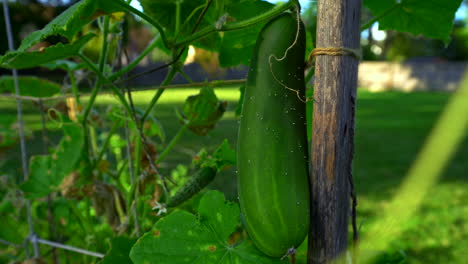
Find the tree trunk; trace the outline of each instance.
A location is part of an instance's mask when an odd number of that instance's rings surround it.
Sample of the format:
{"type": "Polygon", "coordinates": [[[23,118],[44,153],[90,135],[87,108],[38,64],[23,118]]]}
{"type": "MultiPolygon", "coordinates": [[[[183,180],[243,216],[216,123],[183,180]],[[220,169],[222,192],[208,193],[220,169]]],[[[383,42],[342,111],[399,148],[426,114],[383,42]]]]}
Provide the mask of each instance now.
{"type": "MultiPolygon", "coordinates": [[[[308,263],[329,263],[346,251],[348,236],[348,220],[350,216],[350,184],[353,154],[354,150],[354,129],[358,60],[352,56],[342,55],[337,56],[327,55],[316,56],[315,72],[312,147],[310,179],[311,183],[311,219],[309,237],[308,263]]],[[[358,49],[360,37],[360,13],[362,4],[360,0],[323,0],[318,2],[317,48],[345,48],[358,49]]]]}

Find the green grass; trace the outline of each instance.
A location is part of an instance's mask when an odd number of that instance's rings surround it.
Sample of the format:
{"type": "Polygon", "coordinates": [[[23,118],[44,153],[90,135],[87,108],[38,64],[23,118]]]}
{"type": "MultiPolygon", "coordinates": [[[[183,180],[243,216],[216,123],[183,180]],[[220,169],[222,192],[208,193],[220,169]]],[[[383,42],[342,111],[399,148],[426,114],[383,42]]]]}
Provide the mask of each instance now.
{"type": "MultiPolygon", "coordinates": [[[[451,95],[447,93],[408,93],[392,92],[372,93],[361,90],[358,95],[356,126],[355,151],[353,173],[359,201],[358,210],[358,221],[364,234],[369,225],[380,217],[399,187],[441,112],[451,95]]],[[[466,263],[468,248],[468,142],[466,138],[455,156],[447,166],[437,184],[430,189],[417,213],[407,222],[397,224],[403,226],[405,231],[391,242],[388,251],[393,257],[400,255],[394,252],[403,251],[408,263],[466,263]]],[[[224,138],[228,139],[232,146],[236,145],[238,122],[234,113],[239,94],[237,88],[223,88],[216,90],[218,97],[229,102],[227,112],[214,130],[204,137],[187,132],[174,150],[161,165],[163,169],[170,169],[181,163],[188,164],[194,154],[204,147],[212,149],[221,143],[224,138]]],[[[174,113],[188,95],[196,94],[197,89],[167,90],[154,109],[154,115],[163,125],[169,140],[181,126],[174,113]]],[[[35,131],[28,142],[28,147],[32,153],[40,153],[40,117],[32,104],[25,104],[26,120],[27,127],[35,131]]],[[[235,167],[218,175],[214,183],[209,187],[224,191],[229,199],[237,199],[236,188],[235,167]]],[[[0,101],[0,122],[9,115],[16,114],[14,103],[0,101]]],[[[135,104],[142,109],[149,102],[153,92],[134,93],[135,104]]],[[[8,171],[19,167],[17,148],[10,148],[8,152],[8,171]]],[[[99,96],[97,105],[104,106],[117,102],[112,96],[99,96]]],[[[0,151],[0,158],[6,151],[0,151]]]]}

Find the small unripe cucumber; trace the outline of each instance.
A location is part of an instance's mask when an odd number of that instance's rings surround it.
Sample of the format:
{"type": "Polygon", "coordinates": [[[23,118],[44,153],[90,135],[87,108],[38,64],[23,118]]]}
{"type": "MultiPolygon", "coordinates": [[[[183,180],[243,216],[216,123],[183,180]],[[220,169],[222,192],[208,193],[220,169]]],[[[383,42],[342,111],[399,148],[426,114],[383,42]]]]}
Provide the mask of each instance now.
{"type": "Polygon", "coordinates": [[[181,204],[196,194],[209,184],[215,177],[217,172],[217,169],[213,167],[203,167],[198,170],[196,174],[192,176],[192,178],[177,191],[175,195],[171,196],[168,200],[166,204],[167,207],[175,207],[181,204]]]}
{"type": "Polygon", "coordinates": [[[306,130],[305,105],[303,101],[305,91],[304,74],[305,36],[304,26],[301,21],[299,32],[296,39],[298,23],[296,16],[291,13],[285,13],[268,22],[260,32],[251,62],[247,80],[239,132],[237,157],[238,165],[238,184],[240,204],[245,227],[250,237],[259,250],[270,256],[281,257],[288,253],[289,249],[298,247],[307,235],[309,223],[309,187],[307,157],[308,156],[306,130]]]}

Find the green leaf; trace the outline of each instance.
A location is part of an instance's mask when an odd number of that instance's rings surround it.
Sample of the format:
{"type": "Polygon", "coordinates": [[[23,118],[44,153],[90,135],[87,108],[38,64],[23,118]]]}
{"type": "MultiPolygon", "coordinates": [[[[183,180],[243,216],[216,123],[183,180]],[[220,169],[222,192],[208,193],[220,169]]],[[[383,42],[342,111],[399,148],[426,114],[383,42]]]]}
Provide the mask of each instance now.
{"type": "MultiPolygon", "coordinates": [[[[52,155],[52,167],[53,171],[60,180],[59,182],[61,184],[61,180],[73,170],[77,162],[81,156],[84,139],[82,132],[82,128],[77,125],[65,125],[63,128],[64,132],[64,136],[55,151],[52,155]]],[[[59,184],[56,185],[57,188],[59,184]]]]}
{"type": "MultiPolygon", "coordinates": [[[[147,117],[143,125],[143,130],[144,134],[150,137],[157,136],[163,143],[166,139],[166,133],[162,124],[154,115],[150,113],[147,117]]],[[[114,106],[109,107],[107,111],[107,115],[112,121],[116,122],[120,120],[125,119],[128,121],[131,121],[132,119],[126,116],[126,114],[122,108],[114,105],[114,106]]],[[[136,107],[135,110],[137,117],[140,118],[144,115],[145,111],[140,108],[136,107]]],[[[137,132],[138,130],[135,122],[130,122],[129,122],[129,126],[133,131],[137,132]]]]}
{"type": "Polygon", "coordinates": [[[18,221],[18,216],[8,215],[5,213],[0,214],[0,223],[2,223],[2,228],[0,228],[0,239],[1,239],[17,244],[22,244],[24,240],[28,233],[27,224],[25,221],[18,221]]]}
{"type": "Polygon", "coordinates": [[[32,156],[30,160],[29,169],[29,176],[28,180],[21,185],[21,189],[30,197],[34,196],[35,193],[38,197],[42,196],[44,192],[48,193],[48,191],[53,183],[54,179],[52,173],[50,169],[51,165],[51,157],[48,155],[40,155],[38,156],[32,156]]]}
{"type": "Polygon", "coordinates": [[[83,27],[100,16],[121,11],[126,11],[117,3],[119,2],[123,3],[123,0],[82,0],[72,6],[58,16],[41,30],[34,32],[24,39],[18,51],[25,51],[27,50],[37,43],[44,40],[50,36],[61,36],[71,41],[76,34],[81,31],[83,27]]]}
{"type": "MultiPolygon", "coordinates": [[[[44,97],[49,97],[60,93],[60,85],[56,83],[43,79],[32,76],[18,76],[18,83],[21,96],[44,97]]],[[[15,92],[14,80],[12,76],[4,76],[0,78],[0,93],[10,93],[14,94],[15,92]]]]}
{"type": "Polygon", "coordinates": [[[115,263],[124,264],[133,264],[129,256],[130,251],[132,247],[135,243],[136,239],[124,237],[116,237],[111,240],[111,244],[110,251],[106,255],[98,264],[117,264],[115,263]]]}
{"type": "Polygon", "coordinates": [[[29,51],[15,51],[6,53],[4,56],[0,56],[0,67],[4,68],[8,68],[21,69],[34,67],[60,59],[63,59],[78,55],[81,50],[84,46],[90,39],[94,37],[94,33],[90,33],[69,44],[64,44],[60,43],[53,46],[50,46],[42,50],[27,52],[29,51]]]}
{"type": "Polygon", "coordinates": [[[199,135],[206,135],[209,131],[213,129],[217,121],[221,118],[224,113],[226,109],[227,103],[226,101],[219,101],[211,87],[205,87],[200,90],[199,95],[189,96],[187,99],[183,107],[183,117],[187,123],[189,129],[195,133],[199,135]]]}
{"type": "Polygon", "coordinates": [[[229,143],[227,139],[225,139],[221,145],[216,149],[213,155],[213,157],[216,163],[216,167],[219,171],[225,168],[225,167],[232,166],[236,165],[236,151],[230,147],[229,143]]]}
{"type": "MultiPolygon", "coordinates": [[[[164,28],[168,38],[173,39],[177,36],[178,39],[191,35],[194,28],[207,1],[203,0],[140,0],[141,5],[146,13],[160,24],[164,28]],[[176,3],[180,2],[180,19],[181,17],[179,32],[176,32],[176,3]]],[[[223,0],[215,0],[207,11],[199,25],[198,30],[211,25],[214,25],[217,20],[221,17],[224,10],[223,0]]],[[[214,33],[192,44],[192,45],[206,49],[211,50],[215,49],[220,41],[220,33],[214,33]]]]}
{"type": "Polygon", "coordinates": [[[408,32],[417,35],[421,34],[427,37],[444,40],[447,43],[449,39],[455,14],[460,5],[463,0],[444,0],[446,1],[434,0],[364,0],[364,5],[368,7],[376,17],[383,16],[379,21],[379,29],[384,30],[394,30],[408,32]]]}
{"type": "MultiPolygon", "coordinates": [[[[3,147],[10,146],[17,143],[19,139],[18,126],[17,121],[17,117],[16,115],[4,114],[0,114],[0,147],[3,147]]],[[[24,135],[28,138],[32,136],[32,131],[30,130],[25,130],[26,135],[24,135]]],[[[2,162],[0,162],[0,167],[2,164],[2,162]]]]}
{"type": "MultiPolygon", "coordinates": [[[[249,65],[250,59],[251,58],[258,34],[265,23],[259,23],[257,25],[240,30],[224,32],[224,35],[221,44],[219,57],[220,65],[223,67],[228,67],[235,66],[240,64],[249,65]]],[[[242,21],[253,17],[265,12],[275,6],[267,2],[261,1],[243,0],[245,1],[237,1],[227,6],[227,12],[231,20],[242,21]]]]}
{"type": "Polygon", "coordinates": [[[86,67],[86,64],[82,63],[78,63],[68,60],[58,60],[45,64],[41,65],[51,70],[60,69],[62,69],[68,71],[72,71],[72,72],[86,67]]]}
{"type": "Polygon", "coordinates": [[[82,151],[83,141],[82,129],[76,125],[63,125],[64,135],[60,143],[57,147],[54,152],[49,155],[33,156],[30,161],[30,170],[28,180],[21,185],[21,189],[24,191],[28,198],[37,198],[42,197],[54,191],[58,191],[63,179],[75,169],[77,163],[80,159],[82,151]]]}
{"type": "Polygon", "coordinates": [[[72,6],[62,13],[42,29],[34,32],[24,39],[17,51],[7,53],[6,55],[0,57],[0,67],[21,69],[33,67],[59,59],[62,59],[77,55],[81,48],[95,35],[90,33],[73,42],[74,37],[81,31],[83,27],[91,22],[100,16],[118,12],[122,12],[127,10],[122,6],[128,5],[121,0],[82,0],[72,6]],[[29,51],[33,46],[42,41],[46,41],[50,37],[58,37],[64,39],[65,44],[61,43],[51,46],[39,51],[29,51]]]}
{"type": "Polygon", "coordinates": [[[236,165],[236,151],[230,147],[228,140],[224,139],[223,143],[214,151],[212,155],[209,155],[207,151],[204,148],[194,157],[193,164],[198,167],[209,167],[216,168],[217,172],[221,171],[227,167],[231,166],[236,165]]]}
{"type": "Polygon", "coordinates": [[[223,193],[215,191],[209,191],[202,197],[199,207],[199,217],[184,211],[176,211],[158,221],[151,231],[142,236],[133,247],[130,253],[130,257],[135,264],[153,263],[164,264],[180,264],[184,263],[201,264],[271,264],[288,263],[287,259],[283,261],[265,256],[247,241],[235,246],[228,243],[229,236],[240,223],[239,218],[239,208],[237,204],[225,201],[223,193]]]}
{"type": "Polygon", "coordinates": [[[240,211],[237,204],[225,201],[224,194],[216,191],[210,191],[212,192],[207,192],[201,200],[199,206],[199,211],[200,221],[208,226],[215,231],[218,241],[227,241],[229,237],[234,231],[236,227],[239,223],[239,217],[240,211]]]}

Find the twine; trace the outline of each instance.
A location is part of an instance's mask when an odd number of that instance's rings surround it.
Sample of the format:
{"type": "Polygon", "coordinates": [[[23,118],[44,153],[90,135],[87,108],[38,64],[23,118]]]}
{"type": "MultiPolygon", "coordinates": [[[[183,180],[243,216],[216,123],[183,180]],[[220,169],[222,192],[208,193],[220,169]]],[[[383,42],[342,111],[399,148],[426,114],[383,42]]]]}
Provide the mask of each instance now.
{"type": "Polygon", "coordinates": [[[309,55],[307,62],[307,66],[310,66],[315,57],[320,55],[341,56],[350,56],[355,58],[360,61],[361,57],[362,57],[360,49],[354,49],[343,47],[325,47],[323,48],[315,48],[309,55]]]}

